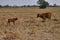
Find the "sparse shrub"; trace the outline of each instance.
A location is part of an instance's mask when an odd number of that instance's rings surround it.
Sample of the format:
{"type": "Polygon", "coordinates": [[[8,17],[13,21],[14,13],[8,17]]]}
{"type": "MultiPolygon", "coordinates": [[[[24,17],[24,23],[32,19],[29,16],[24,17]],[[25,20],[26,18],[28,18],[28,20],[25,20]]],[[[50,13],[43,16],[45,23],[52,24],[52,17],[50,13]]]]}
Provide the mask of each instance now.
{"type": "Polygon", "coordinates": [[[38,0],[37,3],[38,5],[39,3],[39,8],[42,8],[43,9],[47,7],[48,5],[49,7],[49,3],[47,1],[43,0],[38,0]]]}
{"type": "Polygon", "coordinates": [[[59,21],[57,19],[53,19],[55,21],[59,21]]]}

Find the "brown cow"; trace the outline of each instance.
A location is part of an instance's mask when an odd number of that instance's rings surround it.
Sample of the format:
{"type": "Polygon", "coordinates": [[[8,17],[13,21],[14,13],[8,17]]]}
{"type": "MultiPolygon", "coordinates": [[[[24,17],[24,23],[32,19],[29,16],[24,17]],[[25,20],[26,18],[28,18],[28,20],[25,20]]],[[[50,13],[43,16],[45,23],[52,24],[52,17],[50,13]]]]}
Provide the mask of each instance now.
{"type": "Polygon", "coordinates": [[[46,19],[51,19],[51,14],[53,13],[49,12],[45,12],[47,13],[38,14],[40,13],[37,14],[37,19],[39,17],[43,19],[43,23],[46,19]]]}
{"type": "Polygon", "coordinates": [[[8,20],[8,24],[10,24],[10,22],[14,22],[12,23],[15,24],[15,21],[19,19],[17,18],[11,18],[9,19],[8,20]]]}

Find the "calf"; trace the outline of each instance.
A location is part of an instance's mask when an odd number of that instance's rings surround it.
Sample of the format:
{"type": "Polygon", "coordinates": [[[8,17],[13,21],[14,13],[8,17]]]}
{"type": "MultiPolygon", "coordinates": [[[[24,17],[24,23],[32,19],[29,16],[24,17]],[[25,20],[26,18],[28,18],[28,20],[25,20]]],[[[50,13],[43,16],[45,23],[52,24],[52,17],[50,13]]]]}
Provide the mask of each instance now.
{"type": "Polygon", "coordinates": [[[10,24],[10,22],[14,22],[12,23],[15,24],[15,21],[19,19],[17,18],[10,18],[12,19],[8,19],[8,24],[10,24]]]}

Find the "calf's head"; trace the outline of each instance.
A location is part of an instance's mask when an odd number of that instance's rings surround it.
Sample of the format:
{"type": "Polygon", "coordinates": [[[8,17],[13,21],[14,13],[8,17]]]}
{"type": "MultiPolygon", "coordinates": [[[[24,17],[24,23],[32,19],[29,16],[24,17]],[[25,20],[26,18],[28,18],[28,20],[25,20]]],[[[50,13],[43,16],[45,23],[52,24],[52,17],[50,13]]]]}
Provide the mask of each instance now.
{"type": "Polygon", "coordinates": [[[13,20],[18,20],[18,18],[14,18],[13,20]]]}

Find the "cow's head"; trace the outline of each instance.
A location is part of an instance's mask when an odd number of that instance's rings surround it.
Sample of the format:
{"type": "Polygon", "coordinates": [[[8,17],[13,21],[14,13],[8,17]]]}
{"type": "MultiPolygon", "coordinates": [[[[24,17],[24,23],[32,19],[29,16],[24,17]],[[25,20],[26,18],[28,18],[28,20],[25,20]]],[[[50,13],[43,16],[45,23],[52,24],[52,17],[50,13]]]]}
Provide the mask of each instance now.
{"type": "Polygon", "coordinates": [[[18,18],[14,18],[14,20],[18,20],[18,18]]]}
{"type": "Polygon", "coordinates": [[[41,14],[37,14],[37,19],[40,15],[41,14]]]}

